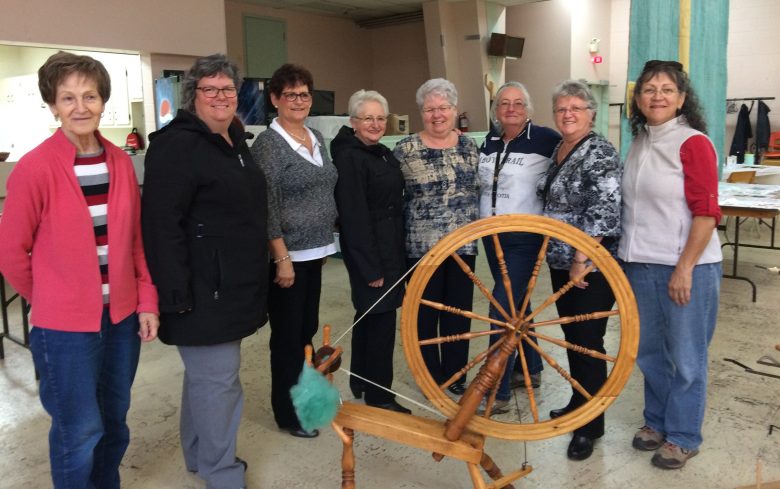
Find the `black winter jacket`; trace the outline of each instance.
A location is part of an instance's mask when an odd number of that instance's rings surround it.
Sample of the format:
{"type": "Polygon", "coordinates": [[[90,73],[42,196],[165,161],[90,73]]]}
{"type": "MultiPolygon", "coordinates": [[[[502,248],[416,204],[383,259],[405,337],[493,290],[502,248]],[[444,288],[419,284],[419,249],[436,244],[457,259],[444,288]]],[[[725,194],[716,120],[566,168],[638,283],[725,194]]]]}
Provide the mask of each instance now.
{"type": "Polygon", "coordinates": [[[145,160],[145,173],[142,202],[142,220],[145,250],[150,271],[160,297],[161,324],[158,336],[164,343],[178,345],[210,345],[234,341],[250,335],[266,322],[266,300],[268,284],[267,213],[266,181],[261,169],[253,162],[242,130],[232,125],[229,132],[233,147],[221,136],[211,132],[203,122],[190,112],[181,110],[169,125],[150,135],[150,144],[145,160]]]}
{"type": "MultiPolygon", "coordinates": [[[[339,175],[335,192],[339,218],[339,235],[342,255],[349,274],[353,305],[360,315],[377,300],[402,276],[406,269],[405,235],[402,211],[403,203],[404,178],[398,161],[387,147],[381,144],[367,146],[359,140],[350,127],[343,126],[331,144],[331,154],[339,175]],[[367,284],[380,278],[385,280],[382,288],[372,288],[367,284]]],[[[400,283],[371,313],[387,312],[399,307],[403,299],[404,285],[400,283]]]]}

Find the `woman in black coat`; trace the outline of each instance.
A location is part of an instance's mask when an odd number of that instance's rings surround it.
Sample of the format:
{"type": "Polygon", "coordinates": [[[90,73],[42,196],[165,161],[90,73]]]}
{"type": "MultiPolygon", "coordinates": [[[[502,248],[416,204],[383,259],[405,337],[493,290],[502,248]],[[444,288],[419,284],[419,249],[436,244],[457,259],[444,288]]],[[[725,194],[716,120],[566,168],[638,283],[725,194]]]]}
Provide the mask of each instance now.
{"type": "MultiPolygon", "coordinates": [[[[386,99],[378,92],[361,90],[351,96],[349,101],[350,127],[344,126],[331,144],[331,153],[339,175],[335,193],[339,214],[341,251],[349,276],[356,321],[398,281],[405,271],[405,253],[404,226],[402,212],[404,180],[400,168],[400,164],[387,147],[378,142],[386,130],[388,107],[386,99]]],[[[351,369],[354,373],[388,389],[391,388],[393,376],[393,351],[395,343],[396,311],[403,299],[404,286],[399,284],[358,323],[353,332],[351,369]]],[[[366,404],[404,413],[412,412],[398,403],[392,393],[350,376],[350,387],[355,397],[361,398],[364,392],[366,404]]]]}
{"type": "Polygon", "coordinates": [[[237,105],[237,87],[240,82],[236,67],[223,54],[197,59],[183,80],[183,108],[170,124],[150,136],[151,144],[146,157],[142,215],[145,249],[152,277],[160,296],[161,324],[158,337],[165,343],[176,345],[185,367],[182,397],[180,433],[186,468],[204,478],[208,487],[245,488],[244,474],[247,464],[235,456],[237,435],[243,404],[243,395],[239,376],[241,339],[255,332],[266,321],[266,297],[268,285],[267,216],[266,177],[253,160],[246,143],[244,129],[232,123],[237,105]]]}

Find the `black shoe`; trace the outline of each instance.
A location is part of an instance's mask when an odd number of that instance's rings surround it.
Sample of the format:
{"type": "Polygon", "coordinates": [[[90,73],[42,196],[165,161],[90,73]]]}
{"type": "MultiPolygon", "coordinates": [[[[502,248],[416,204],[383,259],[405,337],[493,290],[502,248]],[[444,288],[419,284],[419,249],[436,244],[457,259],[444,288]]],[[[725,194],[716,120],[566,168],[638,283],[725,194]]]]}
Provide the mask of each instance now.
{"type": "Polygon", "coordinates": [[[460,383],[456,383],[451,385],[447,388],[449,392],[457,396],[462,396],[465,392],[466,389],[464,384],[460,383]]]}
{"type": "Polygon", "coordinates": [[[405,414],[411,414],[411,410],[401,405],[394,399],[389,402],[381,404],[375,404],[366,402],[366,405],[373,407],[384,409],[405,414]]]}
{"type": "Polygon", "coordinates": [[[593,451],[594,444],[594,440],[582,435],[574,435],[567,449],[567,455],[569,459],[580,461],[584,460],[590,457],[593,451]]]}
{"type": "Polygon", "coordinates": [[[549,414],[551,420],[565,415],[572,411],[572,409],[568,406],[566,406],[566,407],[558,409],[551,410],[549,414]]]}
{"type": "Polygon", "coordinates": [[[311,431],[307,431],[301,428],[296,429],[289,429],[287,430],[289,434],[295,437],[304,438],[314,438],[319,436],[319,430],[315,429],[311,431]]]}

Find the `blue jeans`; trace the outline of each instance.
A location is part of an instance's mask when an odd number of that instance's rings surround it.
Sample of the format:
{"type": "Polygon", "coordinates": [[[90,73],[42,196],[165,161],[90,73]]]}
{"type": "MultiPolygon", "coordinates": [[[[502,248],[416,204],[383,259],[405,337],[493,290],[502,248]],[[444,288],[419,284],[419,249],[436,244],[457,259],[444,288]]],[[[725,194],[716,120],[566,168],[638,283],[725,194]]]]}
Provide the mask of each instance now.
{"type": "MultiPolygon", "coordinates": [[[[499,237],[500,242],[515,297],[514,302],[517,309],[521,307],[523,298],[543,239],[541,235],[516,232],[518,233],[502,233],[499,237]]],[[[503,283],[503,279],[498,264],[492,236],[486,236],[483,240],[486,256],[494,281],[493,295],[506,312],[510,313],[508,297],[503,283]]],[[[516,351],[509,359],[496,396],[500,400],[508,400],[511,396],[510,384],[512,372],[517,355],[516,351]]],[[[523,342],[523,350],[530,375],[543,371],[542,361],[538,352],[523,342]]],[[[496,309],[491,305],[489,312],[490,317],[496,319],[504,319],[496,309]]],[[[526,314],[530,314],[531,308],[530,302],[526,310],[526,314]]],[[[491,339],[491,344],[500,337],[495,335],[491,339]]],[[[535,338],[531,339],[536,342],[535,338]]]]}
{"type": "Polygon", "coordinates": [[[678,306],[668,296],[667,288],[674,266],[638,263],[625,263],[625,270],[637,300],[640,318],[640,341],[637,362],[644,376],[645,407],[644,412],[645,424],[666,436],[666,440],[688,450],[697,449],[702,442],[701,428],[705,411],[708,361],[708,346],[713,336],[716,323],[722,270],[720,263],[697,265],[693,271],[690,303],[685,306],[678,306]]]}
{"type": "Polygon", "coordinates": [[[140,355],[139,325],[137,315],[132,314],[114,326],[105,308],[101,322],[101,331],[92,333],[67,332],[35,327],[30,331],[30,345],[35,366],[40,375],[39,393],[42,404],[53,420],[49,435],[51,473],[54,489],[119,489],[120,483],[118,468],[129,443],[129,430],[125,420],[130,404],[130,392],[140,355]]]}

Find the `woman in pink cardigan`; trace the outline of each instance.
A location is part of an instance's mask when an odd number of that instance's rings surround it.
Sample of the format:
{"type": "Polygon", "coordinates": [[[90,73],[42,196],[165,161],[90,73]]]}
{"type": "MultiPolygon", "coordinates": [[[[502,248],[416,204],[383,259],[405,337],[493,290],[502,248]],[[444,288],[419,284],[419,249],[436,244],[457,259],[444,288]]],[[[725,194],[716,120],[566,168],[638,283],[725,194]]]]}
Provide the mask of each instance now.
{"type": "Polygon", "coordinates": [[[7,197],[0,225],[0,273],[32,305],[30,345],[40,378],[40,399],[53,421],[49,436],[51,469],[54,488],[120,488],[118,467],[129,443],[129,431],[126,421],[132,383],[138,362],[141,342],[155,339],[159,323],[157,293],[147,269],[140,229],[140,194],[131,161],[125,153],[100,135],[97,129],[110,91],[110,77],[101,63],[89,57],[60,52],[49,58],[39,71],[39,86],[43,100],[62,125],[53,135],[23,157],[9,176],[7,197]]]}

